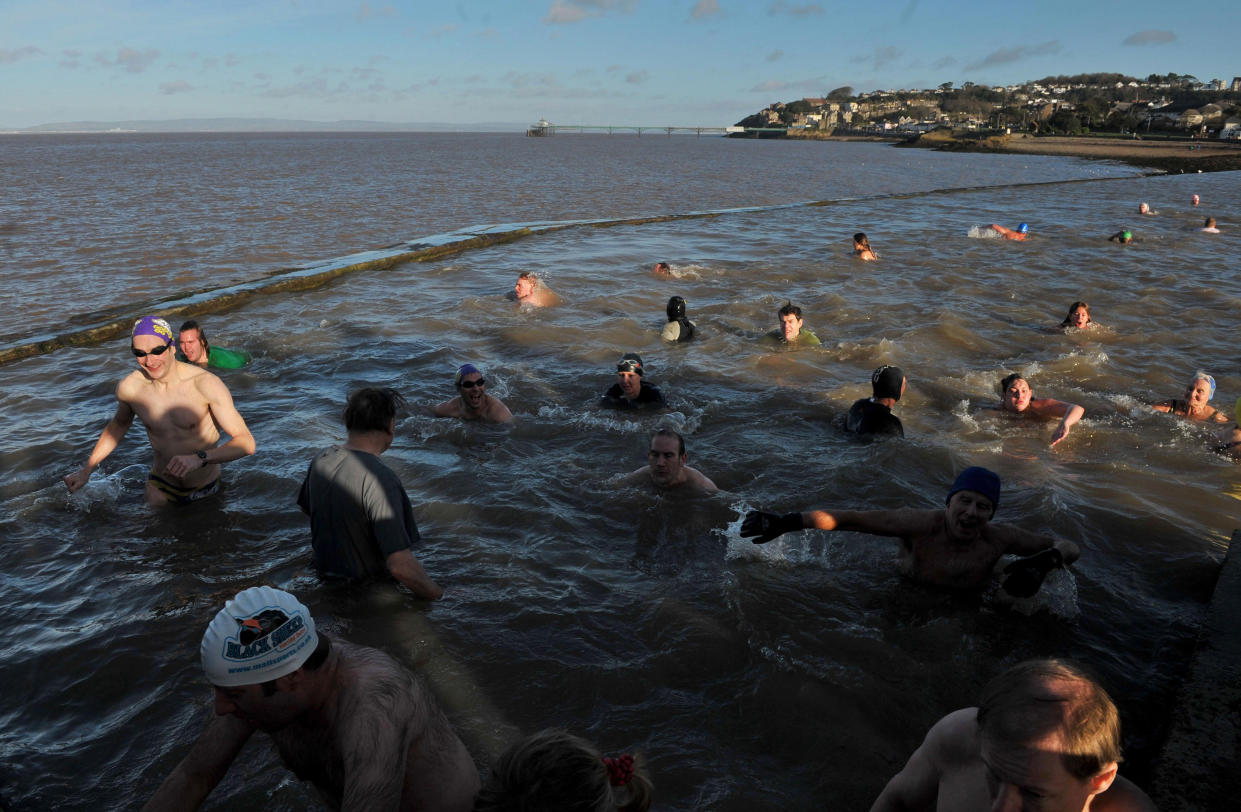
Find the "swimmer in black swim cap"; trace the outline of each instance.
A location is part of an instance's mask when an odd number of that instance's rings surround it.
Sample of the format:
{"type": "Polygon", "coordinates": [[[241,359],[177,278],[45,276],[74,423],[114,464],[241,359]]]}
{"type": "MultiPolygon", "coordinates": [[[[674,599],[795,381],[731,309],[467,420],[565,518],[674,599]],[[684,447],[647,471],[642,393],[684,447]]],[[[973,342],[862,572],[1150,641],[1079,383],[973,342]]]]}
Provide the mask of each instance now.
{"type": "Polygon", "coordinates": [[[663,340],[672,342],[687,341],[693,337],[695,330],[695,325],[686,318],[686,304],[685,299],[679,296],[674,296],[669,299],[666,310],[668,320],[661,334],[663,340]]]}
{"type": "Polygon", "coordinates": [[[644,373],[643,361],[637,353],[625,353],[617,363],[617,382],[610,387],[600,400],[600,405],[605,408],[626,409],[660,408],[666,405],[664,397],[658,388],[642,380],[644,373]]]}
{"type": "Polygon", "coordinates": [[[906,382],[905,375],[898,366],[884,365],[875,370],[872,376],[872,397],[858,400],[851,407],[846,417],[846,430],[861,435],[883,435],[904,436],[901,420],[892,414],[891,410],[904,393],[906,382]]]}

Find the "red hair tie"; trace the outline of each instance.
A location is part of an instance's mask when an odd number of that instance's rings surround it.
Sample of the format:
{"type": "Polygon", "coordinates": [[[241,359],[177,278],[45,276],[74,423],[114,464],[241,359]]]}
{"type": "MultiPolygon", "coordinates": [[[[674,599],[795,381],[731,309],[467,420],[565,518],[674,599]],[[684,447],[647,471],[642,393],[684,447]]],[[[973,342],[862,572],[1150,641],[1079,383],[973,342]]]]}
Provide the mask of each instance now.
{"type": "Polygon", "coordinates": [[[602,760],[607,770],[609,777],[610,786],[624,786],[632,779],[634,759],[631,754],[624,754],[616,758],[604,757],[602,760]]]}

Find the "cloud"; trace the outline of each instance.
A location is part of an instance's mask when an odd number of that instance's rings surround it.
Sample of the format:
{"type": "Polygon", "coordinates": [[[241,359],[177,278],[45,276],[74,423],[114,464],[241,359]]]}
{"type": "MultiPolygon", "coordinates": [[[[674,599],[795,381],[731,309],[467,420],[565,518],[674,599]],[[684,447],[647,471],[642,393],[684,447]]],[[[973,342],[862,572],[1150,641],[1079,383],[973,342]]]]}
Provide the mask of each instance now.
{"type": "Polygon", "coordinates": [[[157,49],[149,49],[142,51],[127,47],[120,47],[115,58],[111,58],[102,53],[96,54],[95,59],[96,63],[105,67],[122,67],[126,72],[135,73],[141,73],[159,57],[160,53],[157,49]]]}
{"type": "Polygon", "coordinates": [[[718,0],[697,0],[690,13],[690,18],[694,20],[705,20],[720,14],[718,0]]]}
{"type": "Polygon", "coordinates": [[[952,56],[945,56],[931,64],[933,69],[942,69],[955,66],[957,63],[957,59],[952,56]]]}
{"type": "Polygon", "coordinates": [[[60,67],[75,69],[80,67],[80,63],[81,51],[71,49],[62,51],[62,58],[59,63],[60,67]]]}
{"type": "Polygon", "coordinates": [[[822,92],[825,80],[823,76],[804,79],[788,81],[769,80],[758,84],[750,88],[750,92],[770,93],[784,91],[803,91],[822,92]]]}
{"type": "Polygon", "coordinates": [[[1149,29],[1134,33],[1125,39],[1122,44],[1128,46],[1135,46],[1165,44],[1175,41],[1177,38],[1174,32],[1170,31],[1149,29]]]}
{"type": "Polygon", "coordinates": [[[448,23],[429,32],[427,35],[430,39],[440,40],[443,36],[451,34],[458,30],[457,24],[453,23],[448,23]]]}
{"type": "Polygon", "coordinates": [[[193,86],[183,80],[176,80],[178,81],[162,83],[159,86],[159,92],[164,95],[172,95],[177,93],[188,92],[194,90],[193,86]]]}
{"type": "Polygon", "coordinates": [[[0,48],[0,64],[11,64],[23,59],[40,55],[44,52],[37,47],[31,46],[26,46],[16,49],[8,49],[0,48]]]}
{"type": "Polygon", "coordinates": [[[379,8],[372,9],[366,1],[362,2],[356,15],[356,20],[360,23],[373,18],[384,18],[396,16],[396,9],[391,5],[385,5],[379,8]]]}
{"type": "Polygon", "coordinates": [[[814,16],[823,14],[824,10],[822,6],[816,3],[801,5],[792,5],[782,0],[777,0],[768,6],[768,14],[772,16],[783,15],[798,17],[814,16]]]}
{"type": "Polygon", "coordinates": [[[1029,57],[1058,53],[1061,49],[1060,43],[1056,40],[1046,42],[1034,45],[1026,45],[999,49],[986,56],[980,61],[966,66],[966,70],[970,71],[999,65],[1010,64],[1029,57]]]}
{"type": "Polygon", "coordinates": [[[632,72],[626,75],[625,82],[629,84],[641,84],[646,82],[649,77],[647,71],[643,70],[641,71],[632,72]]]}
{"type": "Polygon", "coordinates": [[[778,61],[784,57],[784,52],[780,49],[776,49],[769,54],[766,58],[767,63],[774,62],[778,61]]]}
{"type": "Polygon", "coordinates": [[[225,63],[226,67],[236,67],[241,63],[241,59],[235,54],[230,52],[225,57],[225,63]]]}
{"type": "Polygon", "coordinates": [[[631,13],[635,5],[635,0],[554,0],[543,22],[550,24],[563,24],[579,22],[586,19],[604,16],[609,13],[631,13]]]}
{"type": "Polygon", "coordinates": [[[918,0],[910,0],[900,15],[900,20],[902,24],[908,23],[916,11],[918,2],[918,0]]]}
{"type": "Polygon", "coordinates": [[[859,64],[870,63],[872,70],[879,71],[899,59],[903,52],[893,46],[877,47],[869,54],[860,55],[851,59],[852,63],[859,64]]]}

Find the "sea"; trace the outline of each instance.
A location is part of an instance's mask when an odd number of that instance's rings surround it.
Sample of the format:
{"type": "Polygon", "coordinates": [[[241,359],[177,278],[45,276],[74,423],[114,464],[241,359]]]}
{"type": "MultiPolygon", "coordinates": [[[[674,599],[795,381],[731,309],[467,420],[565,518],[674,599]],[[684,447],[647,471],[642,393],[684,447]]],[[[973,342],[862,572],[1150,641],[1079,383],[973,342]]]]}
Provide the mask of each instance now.
{"type": "MultiPolygon", "coordinates": [[[[663,810],[865,810],[941,715],[974,704],[985,681],[1027,657],[1069,656],[1096,670],[1123,712],[1126,775],[1144,786],[1155,762],[1238,515],[1241,470],[1212,450],[1226,430],[1152,411],[1203,369],[1219,382],[1213,403],[1232,417],[1241,386],[1235,331],[1240,308],[1241,186],[1237,173],[1154,175],[1125,164],[1057,157],[944,153],[889,145],[646,134],[79,134],[0,137],[0,350],[200,301],[209,341],[253,355],[246,369],[219,372],[257,441],[258,453],[223,466],[223,494],[183,508],[148,507],[141,497],[151,455],[142,427],[135,425],[82,491],[70,496],[60,478],[81,466],[115,408],[116,382],[136,368],[124,336],[55,344],[0,367],[4,432],[0,439],[0,804],[7,810],[136,809],[183,757],[213,712],[198,642],[212,616],[237,590],[266,583],[295,593],[330,635],[383,649],[423,677],[483,770],[520,734],[564,726],[610,753],[635,752],[663,810]],[[811,530],[758,547],[738,534],[746,510],[939,508],[956,473],[972,464],[993,468],[1004,480],[996,520],[1074,540],[1083,555],[1033,599],[948,595],[900,577],[895,539],[811,530]],[[415,552],[446,595],[432,606],[390,584],[346,585],[322,580],[310,566],[309,527],[294,498],[313,454],[342,440],[346,394],[362,385],[393,386],[411,402],[383,459],[406,483],[423,539],[415,552]],[[714,497],[658,492],[618,481],[643,465],[650,432],[666,425],[685,435],[689,461],[723,489],[714,497]],[[867,443],[842,432],[843,415],[883,363],[903,368],[909,387],[896,408],[907,437],[867,443]],[[432,418],[425,408],[452,396],[455,368],[473,362],[517,418],[505,428],[432,418]],[[1086,417],[1053,449],[1051,423],[996,418],[999,380],[1020,371],[1038,396],[1082,404],[1086,417]],[[636,351],[670,403],[664,414],[615,413],[597,408],[622,353],[636,351]],[[511,238],[370,269],[343,259],[452,234],[511,232],[511,238]],[[765,339],[785,302],[797,304],[822,345],[789,350],[765,339]],[[563,303],[526,310],[506,297],[521,271],[535,271],[563,303]],[[666,301],[682,295],[698,333],[686,344],[660,341],[666,301]],[[343,272],[305,289],[242,288],[327,263],[343,272]],[[1074,301],[1088,301],[1096,328],[1077,332],[1058,327],[1074,301]],[[988,238],[988,225],[1030,224],[1025,243],[988,238]],[[850,236],[866,232],[880,261],[855,260],[850,236]],[[1122,247],[1106,237],[1126,227],[1139,239],[1122,247]],[[1223,233],[1196,232],[1210,214],[1223,233]]],[[[204,806],[221,810],[326,809],[257,735],[204,806]]]]}

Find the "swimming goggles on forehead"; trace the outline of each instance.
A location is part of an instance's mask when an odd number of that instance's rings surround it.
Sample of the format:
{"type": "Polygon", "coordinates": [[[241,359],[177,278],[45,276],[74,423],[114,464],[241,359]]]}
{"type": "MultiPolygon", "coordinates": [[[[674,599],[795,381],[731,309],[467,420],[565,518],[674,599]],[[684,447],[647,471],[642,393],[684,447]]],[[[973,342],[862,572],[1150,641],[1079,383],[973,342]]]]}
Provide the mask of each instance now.
{"type": "Polygon", "coordinates": [[[165,344],[148,351],[143,351],[131,346],[131,352],[135,357],[140,358],[150,355],[158,356],[163,354],[171,348],[172,344],[165,344]]]}
{"type": "Polygon", "coordinates": [[[618,362],[617,367],[617,372],[635,372],[640,374],[642,367],[640,363],[629,359],[618,362]]]}

